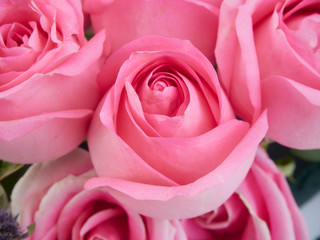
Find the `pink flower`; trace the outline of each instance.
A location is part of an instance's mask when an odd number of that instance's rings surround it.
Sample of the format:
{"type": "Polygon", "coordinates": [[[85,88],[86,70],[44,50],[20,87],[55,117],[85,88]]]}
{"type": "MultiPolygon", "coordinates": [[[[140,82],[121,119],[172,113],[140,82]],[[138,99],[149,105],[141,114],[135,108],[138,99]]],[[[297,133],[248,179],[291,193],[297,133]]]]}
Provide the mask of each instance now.
{"type": "Polygon", "coordinates": [[[95,176],[90,160],[89,153],[80,149],[76,150],[61,158],[50,162],[34,164],[19,181],[14,188],[12,195],[12,209],[14,215],[19,214],[19,221],[22,226],[27,226],[35,221],[35,233],[28,240],[58,240],[99,239],[103,240],[112,239],[118,240],[125,239],[135,240],[164,239],[173,240],[179,238],[186,239],[181,223],[175,220],[155,220],[140,215],[130,210],[116,200],[104,189],[84,190],[83,185],[88,178],[95,176]]]}
{"type": "Polygon", "coordinates": [[[23,163],[44,161],[54,159],[72,150],[85,138],[88,125],[94,109],[100,99],[101,94],[96,83],[95,78],[101,67],[101,62],[100,58],[103,51],[104,33],[99,33],[88,43],[84,37],[83,28],[83,18],[80,0],[59,0],[55,1],[35,0],[16,0],[12,1],[1,1],[0,6],[0,132],[0,159],[23,163]]]}
{"type": "Polygon", "coordinates": [[[235,193],[220,207],[213,211],[193,219],[184,220],[183,224],[189,240],[209,240],[213,239],[218,240],[228,240],[241,239],[260,240],[264,239],[281,240],[285,239],[296,240],[310,240],[304,220],[295,202],[285,178],[279,171],[263,149],[259,149],[256,156],[254,163],[246,178],[235,193]]]}
{"type": "Polygon", "coordinates": [[[160,1],[138,0],[115,0],[84,0],[84,10],[90,14],[93,28],[95,32],[106,28],[107,36],[110,42],[109,50],[113,52],[132,40],[149,35],[156,35],[166,37],[185,39],[189,40],[211,60],[214,60],[214,51],[217,33],[219,10],[222,0],[164,0],[160,1]]]}
{"type": "Polygon", "coordinates": [[[88,143],[94,166],[100,178],[90,180],[86,187],[108,186],[113,196],[142,214],[158,218],[181,218],[192,217],[216,208],[228,198],[244,178],[253,160],[257,146],[265,134],[267,126],[265,113],[252,127],[246,122],[236,119],[225,95],[220,86],[214,69],[206,57],[188,41],[155,37],[146,37],[131,42],[121,48],[108,58],[97,80],[102,88],[109,89],[97,109],[92,121],[88,136],[88,143]]]}
{"type": "Polygon", "coordinates": [[[218,38],[217,42],[216,55],[220,76],[227,93],[235,107],[235,111],[241,118],[254,121],[259,114],[261,109],[268,109],[268,116],[269,128],[267,136],[282,144],[290,147],[303,149],[320,147],[320,61],[319,40],[320,28],[319,1],[315,0],[306,1],[280,0],[274,0],[268,1],[259,0],[243,2],[239,1],[224,1],[221,7],[218,38]]]}

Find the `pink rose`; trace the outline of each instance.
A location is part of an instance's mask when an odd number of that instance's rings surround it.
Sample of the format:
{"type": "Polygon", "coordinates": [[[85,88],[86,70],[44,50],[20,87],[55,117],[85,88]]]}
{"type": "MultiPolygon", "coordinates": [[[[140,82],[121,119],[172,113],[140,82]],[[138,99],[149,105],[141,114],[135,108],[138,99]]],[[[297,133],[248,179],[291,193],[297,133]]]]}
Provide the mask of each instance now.
{"type": "Polygon", "coordinates": [[[85,138],[88,125],[95,107],[102,96],[94,79],[101,68],[101,55],[103,51],[104,34],[100,33],[88,42],[84,39],[83,26],[83,18],[80,0],[59,0],[55,1],[35,0],[16,0],[12,1],[1,1],[0,6],[0,132],[0,159],[21,163],[45,161],[61,156],[75,148],[85,138]]]}
{"type": "Polygon", "coordinates": [[[149,35],[156,35],[166,37],[185,39],[189,40],[211,60],[214,60],[214,53],[218,24],[219,9],[222,0],[163,0],[159,1],[139,0],[107,0],[84,0],[84,10],[90,14],[93,28],[95,32],[106,28],[107,36],[110,41],[109,50],[113,52],[132,40],[149,35]]]}
{"type": "Polygon", "coordinates": [[[255,120],[260,113],[261,109],[268,109],[268,116],[269,128],[267,136],[282,144],[290,147],[303,149],[320,147],[320,61],[319,40],[320,28],[319,1],[315,0],[306,1],[280,0],[266,1],[262,0],[242,2],[243,1],[230,1],[226,0],[221,6],[218,38],[217,42],[216,55],[220,77],[237,114],[242,118],[248,120],[255,120]]]}
{"type": "Polygon", "coordinates": [[[188,41],[155,37],[145,37],[131,42],[121,48],[108,58],[97,80],[102,88],[109,89],[97,109],[92,121],[88,135],[88,143],[93,163],[98,175],[103,178],[91,179],[86,187],[108,186],[113,196],[137,211],[145,215],[160,218],[181,218],[192,217],[216,208],[228,198],[244,178],[253,160],[257,146],[265,134],[267,126],[265,113],[252,127],[246,122],[236,119],[227,99],[219,84],[215,70],[207,58],[188,41]]]}
{"type": "Polygon", "coordinates": [[[84,190],[83,185],[88,178],[95,176],[91,163],[88,152],[77,148],[75,151],[59,159],[50,162],[34,164],[19,181],[15,187],[12,194],[12,208],[14,216],[19,214],[19,223],[23,226],[27,226],[34,222],[36,223],[35,232],[28,240],[57,240],[98,239],[105,240],[110,239],[119,240],[126,239],[135,240],[164,239],[168,240],[181,239],[186,239],[181,223],[176,220],[156,220],[144,217],[128,209],[112,197],[105,189],[84,190]]]}
{"type": "Polygon", "coordinates": [[[263,149],[259,149],[256,156],[254,163],[246,178],[235,193],[220,207],[213,211],[193,219],[184,220],[183,225],[189,240],[209,240],[213,239],[218,240],[232,240],[236,239],[251,240],[260,240],[264,239],[281,240],[287,239],[294,240],[305,240],[310,239],[307,230],[306,225],[298,207],[295,202],[285,178],[272,161],[263,149]]]}

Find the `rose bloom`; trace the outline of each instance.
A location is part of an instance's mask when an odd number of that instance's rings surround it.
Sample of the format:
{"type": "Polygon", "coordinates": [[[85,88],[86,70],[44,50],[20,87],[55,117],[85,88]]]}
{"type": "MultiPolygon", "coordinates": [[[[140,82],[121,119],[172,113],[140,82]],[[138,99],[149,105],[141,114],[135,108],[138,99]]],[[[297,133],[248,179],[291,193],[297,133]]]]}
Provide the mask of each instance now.
{"type": "Polygon", "coordinates": [[[81,149],[77,149],[67,155],[56,160],[48,162],[35,164],[29,168],[23,177],[19,180],[14,189],[12,195],[12,210],[14,215],[19,214],[18,222],[23,226],[27,226],[35,222],[35,233],[27,240],[76,240],[80,239],[93,240],[105,240],[109,239],[120,240],[124,239],[135,240],[164,239],[168,240],[181,239],[186,239],[181,223],[176,220],[156,220],[142,216],[128,209],[112,197],[105,189],[84,190],[83,185],[88,178],[95,176],[88,152],[81,149]]]}
{"type": "Polygon", "coordinates": [[[72,150],[84,139],[93,111],[101,97],[95,78],[101,67],[101,56],[103,51],[104,33],[100,33],[88,42],[85,39],[83,29],[83,18],[80,0],[61,0],[55,1],[33,0],[18,0],[14,1],[1,1],[0,6],[0,153],[0,159],[23,163],[44,161],[54,159],[72,150]]]}
{"type": "Polygon", "coordinates": [[[242,2],[225,0],[221,6],[218,38],[217,42],[216,55],[220,77],[224,87],[237,113],[240,117],[249,121],[256,119],[262,109],[268,109],[268,117],[269,129],[267,135],[274,140],[284,145],[295,148],[304,149],[320,147],[320,55],[319,47],[320,19],[320,8],[319,1],[315,0],[306,1],[280,0],[263,1],[263,0],[242,2]]]}
{"type": "Polygon", "coordinates": [[[106,48],[113,52],[132,40],[149,35],[156,35],[166,37],[185,39],[189,40],[211,60],[214,60],[214,51],[216,40],[218,24],[219,9],[222,1],[218,0],[163,0],[159,1],[139,0],[118,0],[114,1],[94,0],[84,0],[84,11],[90,14],[93,30],[97,32],[102,29],[106,29],[107,38],[111,41],[107,43],[110,44],[106,48]]]}
{"type": "Polygon", "coordinates": [[[222,206],[215,210],[193,219],[183,220],[183,225],[189,240],[195,240],[199,239],[204,240],[233,240],[238,239],[249,240],[260,240],[264,239],[281,240],[287,239],[294,240],[305,240],[310,239],[305,222],[296,204],[286,180],[283,175],[278,169],[263,149],[258,149],[254,162],[247,176],[238,189],[222,206]]]}
{"type": "Polygon", "coordinates": [[[215,70],[207,58],[188,41],[155,37],[145,37],[131,42],[121,48],[108,58],[97,80],[101,88],[109,89],[95,112],[88,134],[88,143],[93,163],[98,175],[102,178],[91,179],[86,187],[108,186],[113,196],[142,214],[158,218],[181,218],[192,217],[216,208],[226,200],[236,189],[245,176],[252,163],[257,146],[264,136],[267,128],[266,114],[261,115],[255,125],[236,119],[232,109],[224,93],[219,84],[215,70]]]}

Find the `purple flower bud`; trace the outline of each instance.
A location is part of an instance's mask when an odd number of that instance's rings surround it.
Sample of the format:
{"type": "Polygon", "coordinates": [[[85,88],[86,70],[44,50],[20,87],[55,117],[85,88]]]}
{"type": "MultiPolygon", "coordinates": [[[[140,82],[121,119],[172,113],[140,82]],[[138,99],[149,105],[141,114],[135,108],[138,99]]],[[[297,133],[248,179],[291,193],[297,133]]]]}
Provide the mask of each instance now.
{"type": "Polygon", "coordinates": [[[16,220],[16,217],[12,217],[8,211],[0,208],[0,240],[13,240],[22,239],[23,232],[22,231],[16,220]]]}

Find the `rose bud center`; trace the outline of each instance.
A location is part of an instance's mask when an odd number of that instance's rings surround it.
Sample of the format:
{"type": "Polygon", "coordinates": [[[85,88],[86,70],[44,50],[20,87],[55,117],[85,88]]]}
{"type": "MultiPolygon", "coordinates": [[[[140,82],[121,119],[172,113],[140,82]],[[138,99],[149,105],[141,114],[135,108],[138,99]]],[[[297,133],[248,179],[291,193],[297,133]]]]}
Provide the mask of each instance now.
{"type": "Polygon", "coordinates": [[[170,116],[174,115],[175,111],[179,104],[177,88],[173,78],[170,74],[162,73],[157,73],[149,80],[148,84],[148,88],[145,88],[140,95],[142,106],[145,112],[148,113],[158,114],[170,116]]]}

